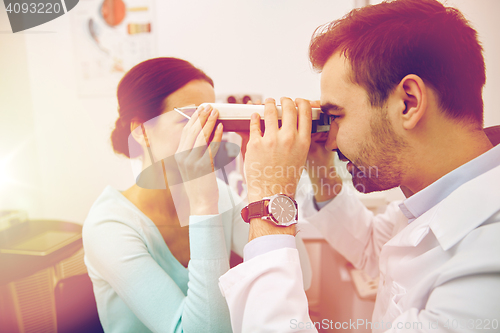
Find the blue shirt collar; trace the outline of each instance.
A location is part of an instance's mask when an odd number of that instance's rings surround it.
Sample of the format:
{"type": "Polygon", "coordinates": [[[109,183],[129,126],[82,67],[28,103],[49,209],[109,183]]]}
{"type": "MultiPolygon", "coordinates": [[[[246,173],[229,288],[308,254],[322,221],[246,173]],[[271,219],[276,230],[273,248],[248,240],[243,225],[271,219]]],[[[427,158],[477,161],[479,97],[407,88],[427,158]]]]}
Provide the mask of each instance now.
{"type": "Polygon", "coordinates": [[[422,190],[403,201],[399,206],[404,215],[408,218],[408,223],[410,223],[444,199],[459,187],[465,183],[492,169],[500,164],[500,145],[489,150],[476,158],[462,165],[439,179],[422,190]]]}

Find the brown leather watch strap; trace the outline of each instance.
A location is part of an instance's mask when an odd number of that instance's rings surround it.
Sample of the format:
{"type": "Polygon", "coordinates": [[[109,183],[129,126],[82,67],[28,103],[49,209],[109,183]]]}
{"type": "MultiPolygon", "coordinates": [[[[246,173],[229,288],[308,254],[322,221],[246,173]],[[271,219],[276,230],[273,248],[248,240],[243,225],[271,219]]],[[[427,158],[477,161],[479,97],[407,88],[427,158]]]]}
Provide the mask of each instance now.
{"type": "Polygon", "coordinates": [[[269,212],[267,206],[267,202],[269,202],[269,200],[259,200],[261,201],[254,202],[249,204],[249,205],[242,209],[241,214],[242,217],[245,222],[249,223],[252,218],[258,218],[269,215],[269,212]]]}

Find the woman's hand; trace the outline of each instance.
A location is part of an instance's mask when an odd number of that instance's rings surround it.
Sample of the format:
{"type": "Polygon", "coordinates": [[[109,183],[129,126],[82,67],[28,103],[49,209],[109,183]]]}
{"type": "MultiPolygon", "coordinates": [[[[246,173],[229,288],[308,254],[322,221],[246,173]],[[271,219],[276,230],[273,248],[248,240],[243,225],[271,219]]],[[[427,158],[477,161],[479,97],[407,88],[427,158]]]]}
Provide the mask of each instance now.
{"type": "Polygon", "coordinates": [[[223,130],[222,124],[218,125],[214,133],[214,129],[218,116],[218,111],[209,105],[205,108],[199,108],[192,116],[182,131],[180,143],[176,155],[176,159],[190,204],[190,215],[207,215],[218,214],[218,201],[219,197],[213,161],[221,142],[223,130]]]}

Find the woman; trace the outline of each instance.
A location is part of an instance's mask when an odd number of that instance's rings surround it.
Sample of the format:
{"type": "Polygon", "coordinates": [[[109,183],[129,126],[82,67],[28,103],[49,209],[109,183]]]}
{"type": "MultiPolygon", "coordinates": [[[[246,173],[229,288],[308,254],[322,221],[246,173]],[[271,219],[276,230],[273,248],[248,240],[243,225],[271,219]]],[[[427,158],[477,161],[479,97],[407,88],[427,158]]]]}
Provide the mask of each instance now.
{"type": "MultiPolygon", "coordinates": [[[[228,256],[231,250],[242,256],[242,250],[248,238],[248,226],[241,220],[240,211],[246,202],[241,203],[229,211],[231,203],[241,201],[235,193],[231,201],[226,184],[214,178],[213,174],[175,185],[167,183],[162,189],[147,189],[134,185],[125,191],[120,192],[108,186],[93,205],[84,224],[83,233],[86,266],[93,283],[100,320],[106,332],[231,332],[229,315],[225,301],[218,287],[218,278],[229,269],[228,256]],[[189,215],[189,226],[181,227],[184,213],[189,215]],[[189,202],[187,213],[181,210],[184,202],[189,202]]],[[[214,129],[218,113],[210,107],[205,110],[198,109],[189,120],[172,109],[215,101],[213,82],[207,75],[184,60],[172,58],[155,58],[137,65],[126,74],[118,86],[119,117],[111,137],[115,152],[131,158],[141,156],[145,172],[153,163],[174,155],[184,157],[176,160],[180,166],[186,166],[181,176],[185,177],[190,164],[181,153],[201,144],[212,134],[214,143],[221,140],[222,128],[214,129]]],[[[165,163],[161,166],[160,178],[166,181],[180,175],[174,166],[165,163]]],[[[307,257],[302,246],[302,254],[306,261],[307,257]]]]}

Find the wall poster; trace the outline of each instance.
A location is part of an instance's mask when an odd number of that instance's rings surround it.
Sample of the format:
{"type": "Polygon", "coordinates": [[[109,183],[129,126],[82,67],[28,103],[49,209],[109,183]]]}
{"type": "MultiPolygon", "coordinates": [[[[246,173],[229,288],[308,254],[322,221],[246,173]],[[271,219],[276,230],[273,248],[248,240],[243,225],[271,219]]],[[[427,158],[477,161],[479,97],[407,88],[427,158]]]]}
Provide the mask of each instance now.
{"type": "Polygon", "coordinates": [[[128,70],[138,63],[156,55],[153,20],[154,16],[152,0],[81,0],[79,4],[75,9],[72,20],[72,31],[74,35],[76,68],[78,85],[78,94],[83,97],[90,96],[109,96],[114,95],[119,81],[128,70]]]}

